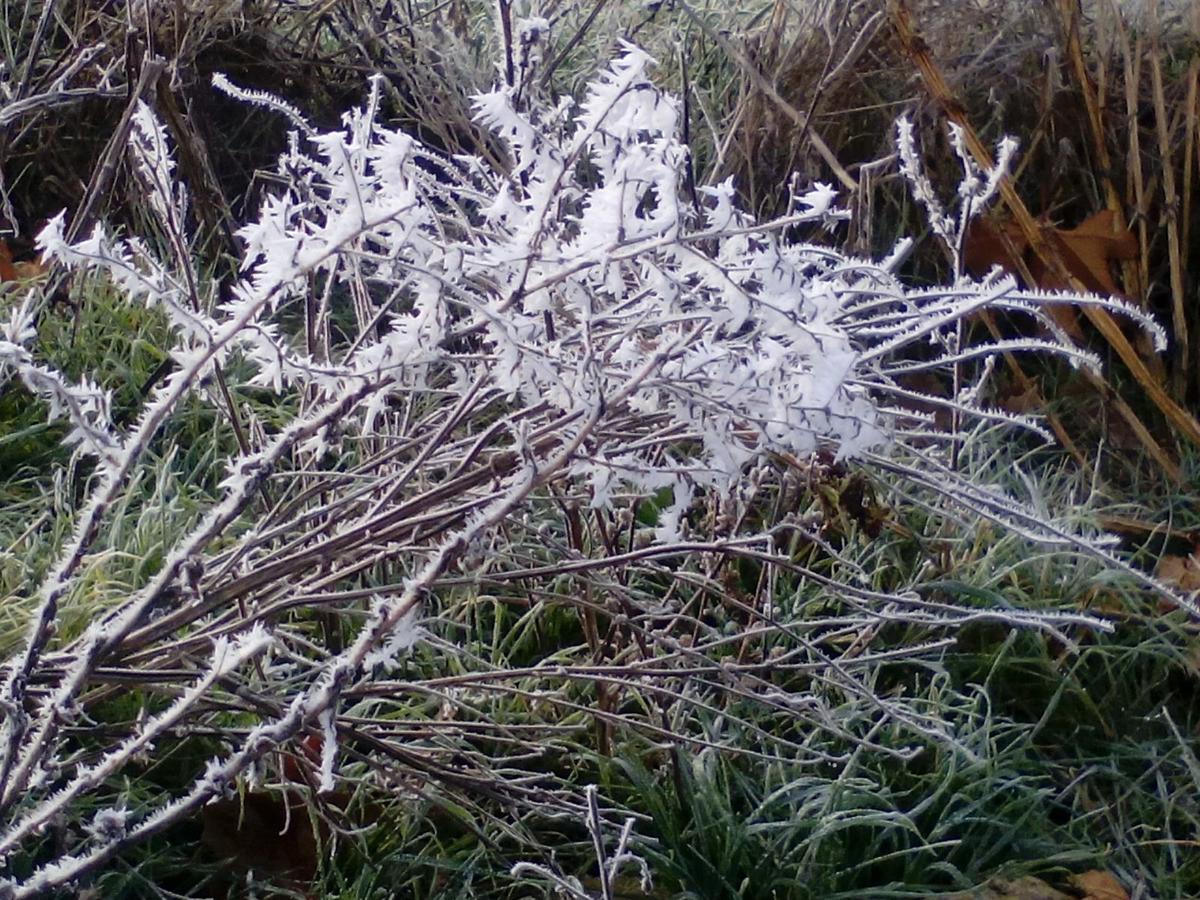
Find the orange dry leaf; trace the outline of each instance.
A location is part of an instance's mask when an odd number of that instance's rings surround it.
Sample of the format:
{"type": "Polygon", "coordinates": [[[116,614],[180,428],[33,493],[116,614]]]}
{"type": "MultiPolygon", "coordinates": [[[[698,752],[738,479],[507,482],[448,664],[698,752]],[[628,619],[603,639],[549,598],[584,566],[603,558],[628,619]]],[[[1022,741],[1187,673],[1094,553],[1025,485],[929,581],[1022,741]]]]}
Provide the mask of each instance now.
{"type": "MultiPolygon", "coordinates": [[[[1135,236],[1125,228],[1114,232],[1115,214],[1110,210],[1102,210],[1072,229],[1061,229],[1039,221],[1045,243],[1059,254],[1064,268],[1090,291],[1119,296],[1124,296],[1115,281],[1110,267],[1112,262],[1137,258],[1138,246],[1135,236]]],[[[1018,258],[1025,263],[1034,283],[1028,286],[1049,290],[1067,289],[1071,286],[1031,251],[1020,228],[1012,221],[995,226],[983,218],[972,222],[965,237],[963,262],[968,272],[982,277],[993,265],[1020,277],[1018,258]]]]}
{"type": "Polygon", "coordinates": [[[977,218],[970,223],[963,244],[963,263],[966,270],[976,277],[983,277],[994,266],[1019,277],[1020,267],[1017,259],[1023,259],[1028,245],[1019,227],[1013,222],[1005,222],[996,227],[986,218],[977,218]]]}
{"type": "Polygon", "coordinates": [[[1037,414],[1045,409],[1046,403],[1036,383],[1029,379],[1024,385],[1010,385],[997,399],[998,406],[1008,412],[1019,415],[1037,414]]]}
{"type": "Polygon", "coordinates": [[[13,262],[11,250],[6,241],[0,238],[0,282],[11,281],[23,281],[42,276],[47,270],[47,266],[39,260],[13,262]]]}
{"type": "Polygon", "coordinates": [[[322,749],[324,742],[322,737],[317,734],[309,734],[299,741],[299,753],[292,753],[284,754],[282,760],[282,773],[285,779],[298,783],[311,782],[313,768],[320,763],[322,749]]]}
{"type": "Polygon", "coordinates": [[[12,262],[11,252],[6,242],[0,238],[0,282],[14,280],[18,278],[12,262]]]}
{"type": "Polygon", "coordinates": [[[941,895],[946,900],[1073,900],[1069,895],[1057,890],[1041,879],[1031,876],[1023,876],[1015,879],[994,878],[985,884],[970,891],[941,895]]]}
{"type": "Polygon", "coordinates": [[[1194,551],[1191,555],[1185,556],[1166,555],[1161,558],[1155,570],[1155,577],[1159,580],[1184,592],[1200,590],[1200,559],[1194,551]]]}
{"type": "Polygon", "coordinates": [[[1071,877],[1072,886],[1083,893],[1083,900],[1129,900],[1129,895],[1116,877],[1107,871],[1093,870],[1071,877]]]}
{"type": "MultiPolygon", "coordinates": [[[[1111,262],[1136,258],[1138,246],[1135,236],[1126,229],[1114,231],[1115,215],[1111,210],[1103,210],[1087,219],[1074,229],[1060,229],[1043,221],[1039,223],[1046,246],[1057,255],[1064,269],[1088,290],[1096,293],[1124,296],[1112,275],[1111,262]]],[[[971,224],[964,239],[963,262],[967,271],[980,278],[995,265],[1020,278],[1022,262],[1032,281],[1028,286],[1048,290],[1065,290],[1071,287],[1069,279],[1060,275],[1031,249],[1020,228],[1014,221],[993,225],[985,219],[976,219],[971,224]]],[[[1063,307],[1053,307],[1047,311],[1065,331],[1078,340],[1083,338],[1074,310],[1063,307]]]]}
{"type": "Polygon", "coordinates": [[[47,266],[39,260],[29,260],[27,261],[19,261],[12,264],[16,280],[21,281],[33,279],[37,278],[45,274],[48,270],[47,266]]]}
{"type": "MultiPolygon", "coordinates": [[[[1137,238],[1126,229],[1114,232],[1114,212],[1106,209],[1090,217],[1073,230],[1063,230],[1046,226],[1044,230],[1048,243],[1060,254],[1064,267],[1089,290],[1097,293],[1124,296],[1112,276],[1110,261],[1129,260],[1136,258],[1138,251],[1137,238]]],[[[1038,285],[1045,289],[1066,289],[1071,286],[1064,279],[1060,279],[1039,260],[1031,260],[1030,271],[1038,285]]]]}

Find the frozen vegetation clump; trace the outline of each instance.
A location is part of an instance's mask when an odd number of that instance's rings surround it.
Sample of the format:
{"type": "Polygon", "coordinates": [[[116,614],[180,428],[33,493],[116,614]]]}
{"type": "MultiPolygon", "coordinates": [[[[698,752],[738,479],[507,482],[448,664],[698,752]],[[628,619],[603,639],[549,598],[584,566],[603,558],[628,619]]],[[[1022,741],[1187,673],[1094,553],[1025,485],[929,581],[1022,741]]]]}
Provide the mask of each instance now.
{"type": "MultiPolygon", "coordinates": [[[[495,158],[448,157],[379,122],[379,82],[336,132],[320,133],[284,102],[216,78],[215,88],[288,118],[292,128],[274,192],[242,231],[241,279],[223,291],[196,266],[186,187],[177,179],[168,134],[150,107],[137,108],[131,152],[156,233],[117,238],[100,228],[77,244],[66,241],[62,215],[39,234],[47,260],[107,281],[131,303],[159,308],[171,322],[173,367],[128,426],[112,422],[105,390],[39,364],[32,350],[41,299],[31,291],[9,309],[0,344],[0,377],[20,380],[68,422],[75,462],[92,466],[68,536],[35,589],[24,642],[0,672],[0,896],[31,897],[88,877],[117,855],[243,784],[278,785],[278,761],[306,735],[319,748],[310,783],[316,803],[340,781],[388,780],[392,794],[458,791],[467,803],[486,797],[612,829],[624,854],[630,826],[548,768],[536,778],[512,778],[518,761],[596,737],[602,753],[622,734],[688,749],[747,748],[800,765],[851,766],[849,751],[895,731],[898,756],[931,739],[974,752],[954,723],[973,715],[968,700],[944,709],[876,687],[882,668],[938,655],[962,623],[983,619],[1052,631],[1070,647],[1073,628],[1107,623],[1067,608],[1029,610],[934,602],[912,580],[883,588],[827,546],[829,567],[806,569],[788,548],[821,538],[811,521],[785,510],[764,517],[788,485],[835,461],[866,465],[939,498],[964,521],[988,520],[1037,545],[1115,564],[1104,548],[962,471],[953,450],[979,422],[1039,432],[1037,424],[986,407],[984,386],[999,351],[1055,352],[1085,366],[1096,362],[1055,338],[1047,303],[1103,303],[1162,337],[1152,322],[1111,298],[1024,294],[1007,278],[908,288],[893,272],[907,246],[880,262],[853,258],[813,242],[845,216],[829,186],[795,191],[787,216],[759,224],[738,209],[732,183],[692,188],[676,102],[653,87],[648,55],[628,45],[577,102],[537,94],[538,22],[519,31],[521,53],[502,86],[476,99],[477,119],[496,139],[495,158]],[[119,541],[126,511],[166,502],[174,482],[171,421],[196,403],[214,408],[230,438],[218,489],[135,586],[71,630],[63,613],[86,599],[90,567],[119,541]],[[215,749],[189,785],[138,801],[122,791],[152,750],[203,733],[215,749]],[[479,624],[516,629],[553,614],[577,622],[578,644],[547,648],[519,668],[479,653],[479,624]],[[962,321],[983,308],[1031,316],[1053,336],[962,347],[962,321]],[[138,714],[106,725],[103,748],[89,737],[90,698],[127,683],[156,683],[138,714]],[[905,379],[917,371],[954,374],[947,396],[918,396],[905,379]],[[528,726],[511,734],[496,710],[520,695],[528,726]],[[878,643],[885,624],[902,623],[921,639],[900,646],[878,643]],[[729,586],[737,562],[759,573],[747,590],[729,586]],[[472,744],[479,734],[503,737],[503,759],[472,744]],[[948,410],[953,433],[926,411],[948,410]],[[52,826],[58,856],[42,847],[52,826]]],[[[941,209],[905,127],[898,136],[905,169],[940,234],[952,247],[999,181],[967,164],[959,214],[941,209]]]]}

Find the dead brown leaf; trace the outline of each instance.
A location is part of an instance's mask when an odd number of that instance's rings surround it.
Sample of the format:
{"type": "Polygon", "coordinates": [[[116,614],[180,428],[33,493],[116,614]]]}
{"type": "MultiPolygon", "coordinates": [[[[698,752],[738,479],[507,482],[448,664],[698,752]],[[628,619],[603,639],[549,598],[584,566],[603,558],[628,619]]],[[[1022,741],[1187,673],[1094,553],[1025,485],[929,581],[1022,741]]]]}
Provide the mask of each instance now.
{"type": "Polygon", "coordinates": [[[945,900],[1076,900],[1069,895],[1057,890],[1041,879],[1029,875],[1015,879],[994,878],[984,885],[969,891],[945,895],[945,900]]]}
{"type": "MultiPolygon", "coordinates": [[[[1135,259],[1138,253],[1137,238],[1127,228],[1114,232],[1115,213],[1105,209],[1088,218],[1074,229],[1065,230],[1043,225],[1047,240],[1059,253],[1067,271],[1093,292],[1118,296],[1125,296],[1112,277],[1111,262],[1135,259]]],[[[1030,261],[1030,271],[1039,287],[1046,289],[1069,289],[1072,285],[1054,275],[1044,263],[1036,259],[1030,261]]]]}
{"type": "Polygon", "coordinates": [[[202,843],[234,872],[256,871],[301,890],[312,882],[319,866],[318,839],[307,804],[294,794],[290,800],[276,794],[248,793],[238,798],[216,800],[201,808],[202,843]]]}
{"type": "Polygon", "coordinates": [[[1023,388],[1019,385],[1012,385],[997,398],[997,402],[1001,409],[1017,415],[1033,415],[1045,411],[1046,403],[1036,383],[1032,380],[1028,380],[1023,388]]]}
{"type": "MultiPolygon", "coordinates": [[[[1125,297],[1113,276],[1112,263],[1136,258],[1138,251],[1137,238],[1127,229],[1114,230],[1115,214],[1107,208],[1090,217],[1073,229],[1061,229],[1039,218],[1038,225],[1046,245],[1059,256],[1067,277],[1058,274],[1032,249],[1018,224],[1010,221],[994,224],[983,218],[974,220],[968,229],[963,245],[963,262],[967,271],[980,278],[995,265],[1025,282],[1033,280],[1025,286],[1049,290],[1067,290],[1073,287],[1069,279],[1073,277],[1091,292],[1125,297]]],[[[1047,311],[1065,331],[1078,341],[1083,337],[1075,311],[1065,307],[1052,307],[1047,311]]]]}
{"type": "MultiPolygon", "coordinates": [[[[248,791],[230,799],[217,799],[201,808],[202,844],[228,867],[229,873],[238,876],[252,870],[306,896],[319,868],[320,850],[330,837],[330,815],[340,820],[350,803],[350,796],[342,791],[335,791],[320,798],[320,813],[305,796],[307,790],[299,788],[282,792],[248,791]]],[[[309,734],[297,740],[293,747],[281,752],[281,773],[285,782],[315,788],[315,770],[321,758],[322,738],[317,734],[309,734]]]]}
{"type": "Polygon", "coordinates": [[[1083,893],[1082,900],[1129,900],[1129,895],[1118,879],[1109,872],[1098,870],[1093,870],[1071,877],[1072,886],[1083,893]]]}
{"type": "Polygon", "coordinates": [[[13,261],[11,249],[4,239],[0,239],[0,282],[13,281],[23,281],[39,277],[47,272],[47,267],[39,260],[13,261]]]}
{"type": "Polygon", "coordinates": [[[1188,592],[1200,590],[1200,559],[1195,552],[1187,556],[1166,555],[1161,558],[1155,570],[1155,577],[1161,581],[1182,591],[1188,592]]]}
{"type": "MultiPolygon", "coordinates": [[[[1061,229],[1043,220],[1037,222],[1046,242],[1058,252],[1067,271],[1090,291],[1118,296],[1125,296],[1113,277],[1112,262],[1136,258],[1138,251],[1137,238],[1127,229],[1114,231],[1115,213],[1106,209],[1091,216],[1074,229],[1061,229]]],[[[1072,286],[1051,270],[1030,248],[1018,225],[1012,221],[995,224],[981,218],[971,223],[964,240],[963,261],[968,272],[979,277],[995,266],[1021,278],[1021,263],[1025,265],[1034,282],[1028,286],[1049,290],[1067,290],[1072,286]]]]}
{"type": "Polygon", "coordinates": [[[1070,877],[1071,894],[1056,889],[1046,882],[1033,876],[1026,876],[1014,879],[995,878],[981,886],[968,891],[946,895],[945,900],[1129,900],[1129,895],[1118,880],[1109,872],[1094,870],[1070,877]]]}
{"type": "Polygon", "coordinates": [[[11,253],[6,241],[0,238],[0,282],[14,280],[16,280],[16,273],[13,265],[11,253]]]}
{"type": "Polygon", "coordinates": [[[33,279],[40,277],[48,271],[48,267],[38,260],[30,260],[26,261],[17,261],[12,264],[15,280],[21,281],[33,279]]]}
{"type": "Polygon", "coordinates": [[[1004,222],[995,226],[987,219],[982,217],[971,220],[963,244],[963,264],[967,271],[977,277],[983,277],[994,266],[998,266],[1006,272],[1019,276],[1021,264],[1018,260],[1023,260],[1028,244],[1016,224],[1012,222],[1004,222]]]}

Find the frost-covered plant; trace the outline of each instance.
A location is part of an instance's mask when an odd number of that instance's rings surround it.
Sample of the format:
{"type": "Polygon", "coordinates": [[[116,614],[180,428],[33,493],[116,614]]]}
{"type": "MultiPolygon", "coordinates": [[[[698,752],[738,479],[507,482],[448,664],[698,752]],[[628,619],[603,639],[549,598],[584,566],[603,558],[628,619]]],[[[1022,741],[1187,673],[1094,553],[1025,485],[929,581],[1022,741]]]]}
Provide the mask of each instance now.
{"type": "MultiPolygon", "coordinates": [[[[598,873],[598,900],[611,900],[615,897],[614,884],[623,865],[631,862],[640,872],[640,888],[646,894],[654,888],[649,867],[646,861],[633,853],[629,849],[635,821],[632,817],[626,819],[620,831],[616,848],[610,857],[605,851],[604,820],[599,806],[598,791],[596,785],[588,785],[584,792],[587,803],[586,826],[594,846],[598,873]]],[[[546,866],[522,861],[513,866],[512,875],[530,874],[552,885],[559,894],[572,900],[588,900],[592,897],[577,878],[563,875],[546,866]]]]}
{"type": "MultiPolygon", "coordinates": [[[[476,98],[477,118],[508,148],[507,168],[441,154],[379,122],[379,80],[338,132],[320,133],[284,102],[216,80],[218,89],[286,116],[294,127],[277,171],[285,185],[239,233],[246,246],[241,278],[220,295],[193,262],[185,187],[177,181],[167,135],[149,106],[137,107],[130,152],[166,249],[97,229],[83,242],[67,242],[61,215],[39,235],[44,254],[74,271],[103,273],[130,301],[161,308],[172,323],[174,367],[127,429],[111,421],[104,391],[38,365],[31,352],[37,303],[26,298],[11,311],[0,345],[0,373],[21,379],[72,424],[68,441],[95,464],[71,534],[40,586],[22,650],[5,663],[0,680],[0,862],[30,853],[50,823],[72,835],[61,854],[5,881],[0,894],[26,898],[76,881],[247,779],[263,781],[262,764],[306,731],[322,743],[312,786],[325,792],[366,756],[415,794],[442,780],[550,814],[583,815],[588,801],[557,781],[506,777],[513,758],[546,752],[564,734],[547,710],[579,711],[579,684],[642,699],[623,708],[596,702],[602,733],[622,725],[660,742],[745,749],[802,762],[850,764],[827,741],[873,745],[885,725],[922,739],[956,741],[937,713],[874,688],[879,667],[945,647],[949,628],[981,619],[1048,629],[1070,644],[1069,627],[1106,623],[1074,612],[967,608],[928,600],[909,587],[886,593],[839,562],[837,579],[797,564],[786,550],[794,535],[821,542],[794,516],[752,528],[750,510],[779,480],[778,466],[813,459],[863,459],[898,472],[1035,541],[1103,556],[1105,551],[953,468],[933,418],[912,413],[901,377],[1019,350],[1057,353],[1088,366],[1095,360],[1050,339],[1022,339],[963,349],[944,338],[977,309],[1000,308],[1040,318],[1047,302],[1098,303],[1155,326],[1112,298],[1024,295],[1008,280],[914,290],[891,271],[903,248],[879,264],[800,240],[843,217],[826,185],[794,196],[788,216],[759,224],[738,210],[730,182],[685,194],[678,105],[649,82],[647,55],[628,45],[577,102],[544,103],[519,80],[476,98]],[[136,589],[74,635],[62,631],[64,605],[84,586],[90,559],[115,533],[114,521],[185,402],[212,403],[239,439],[211,505],[136,589]],[[467,651],[448,610],[466,594],[473,603],[575,608],[588,647],[557,649],[532,666],[507,668],[467,651]],[[147,807],[127,802],[118,785],[150,748],[203,730],[221,733],[220,751],[188,787],[147,807]],[[163,692],[98,753],[79,752],[91,689],[144,672],[163,692]],[[744,626],[715,628],[700,608],[727,592],[722,566],[736,558],[764,568],[757,595],[725,598],[744,626]],[[496,696],[519,696],[529,709],[529,730],[513,731],[488,713],[496,696]],[[872,647],[885,623],[903,622],[927,635],[913,647],[872,647]],[[817,619],[778,587],[783,579],[825,598],[817,619]],[[772,735],[740,715],[747,701],[788,724],[772,735]],[[279,423],[253,415],[248,401],[268,394],[291,417],[279,423]],[[489,756],[470,742],[472,733],[490,734],[513,755],[489,756]],[[471,779],[443,763],[452,756],[473,766],[471,779]]],[[[1038,426],[986,408],[980,378],[948,397],[920,396],[971,420],[1038,426]]],[[[536,65],[537,23],[521,29],[524,64],[536,65]]]]}

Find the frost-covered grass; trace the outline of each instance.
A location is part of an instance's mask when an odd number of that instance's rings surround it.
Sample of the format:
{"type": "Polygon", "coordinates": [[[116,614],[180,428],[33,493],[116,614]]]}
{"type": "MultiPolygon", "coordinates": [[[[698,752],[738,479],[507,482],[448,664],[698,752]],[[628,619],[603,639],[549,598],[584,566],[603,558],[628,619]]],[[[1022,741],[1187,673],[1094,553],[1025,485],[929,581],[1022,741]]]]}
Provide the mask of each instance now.
{"type": "MultiPolygon", "coordinates": [[[[1099,501],[1086,478],[1021,458],[1021,442],[1041,443],[1038,425],[989,408],[991,361],[1001,349],[1096,361],[1060,343],[1043,308],[1064,298],[1023,293],[1005,279],[914,289],[895,275],[905,244],[881,260],[853,259],[823,242],[843,217],[835,190],[796,185],[783,219],[758,223],[740,211],[727,182],[690,191],[677,102],[649,81],[649,57],[631,46],[591,79],[581,104],[555,101],[539,89],[545,31],[535,18],[513,32],[511,79],[476,100],[477,125],[493,133],[494,158],[449,156],[379,122],[380,80],[338,131],[322,132],[281,100],[219,81],[220,89],[283,118],[293,133],[268,198],[242,229],[241,276],[222,285],[198,264],[190,202],[169,134],[149,106],[134,107],[132,163],[144,194],[146,235],[66,234],[63,217],[41,231],[40,246],[78,279],[73,296],[91,306],[87,364],[62,358],[61,317],[38,292],[12,291],[0,361],[59,423],[66,450],[4,484],[21,502],[0,518],[19,576],[5,574],[11,641],[0,685],[0,852],[13,896],[33,896],[98,880],[102,892],[154,892],[128,865],[188,856],[205,805],[237,791],[303,792],[317,816],[345,788],[375,831],[336,830],[341,855],[322,876],[326,895],[523,895],[552,886],[605,897],[647,871],[666,896],[816,896],[970,886],[1005,865],[1096,864],[1108,845],[1119,873],[1169,895],[1196,877],[1175,859],[1195,811],[1187,743],[1195,712],[1168,680],[1185,672],[1190,614],[1122,559],[1093,527],[1099,501]],[[962,321],[983,307],[1004,309],[1047,327],[1050,337],[963,348],[962,321]],[[144,392],[110,393],[169,356],[172,368],[144,392]],[[950,392],[917,398],[905,378],[931,370],[950,392]],[[914,398],[945,410],[952,429],[908,408],[914,398]],[[1141,755],[1154,754],[1153,785],[1172,805],[1154,808],[1141,755]]],[[[952,251],[996,182],[966,162],[958,204],[944,210],[903,127],[902,168],[952,251]]],[[[1072,298],[1103,305],[1152,329],[1154,324],[1116,300],[1072,298]]]]}
{"type": "MultiPolygon", "coordinates": [[[[904,729],[882,729],[871,747],[856,747],[829,736],[819,746],[832,754],[853,749],[853,766],[815,766],[790,758],[759,758],[749,753],[673,752],[635,735],[617,735],[611,757],[598,756],[585,718],[576,735],[561,734],[553,771],[578,782],[598,782],[603,796],[647,817],[637,824],[660,896],[759,897],[907,896],[969,886],[995,873],[1036,872],[1054,881],[1068,872],[1102,866],[1156,896],[1188,896],[1195,891],[1196,871],[1190,866],[1185,835],[1197,815],[1188,734],[1198,713],[1186,676],[1193,629],[1179,615],[1165,616],[1145,594],[1095,567],[1066,567],[1061,558],[1031,559],[1024,544],[989,528],[960,528],[942,518],[926,521],[916,502],[935,498],[884,493],[895,509],[894,524],[927,536],[921,543],[893,528],[873,538],[850,525],[846,534],[831,534],[845,556],[870,574],[881,591],[915,568],[947,567],[940,577],[925,576],[936,596],[986,608],[991,605],[1126,604],[1115,636],[1091,635],[1078,655],[1067,654],[1054,640],[981,621],[934,659],[900,663],[881,672],[875,686],[887,696],[903,692],[936,711],[968,753],[940,741],[918,741],[904,729]]],[[[563,825],[529,824],[542,851],[506,847],[498,827],[492,834],[505,850],[494,855],[440,819],[417,826],[398,811],[411,845],[372,853],[393,863],[417,895],[439,876],[460,875],[482,896],[522,893],[503,876],[512,856],[536,860],[551,851],[564,871],[595,875],[583,836],[563,825]]],[[[543,653],[533,629],[493,628],[483,618],[463,635],[470,653],[510,666],[543,653]]],[[[1040,457],[1021,461],[1045,467],[1033,481],[1044,500],[1078,515],[1081,525],[1108,509],[1089,500],[1089,480],[1049,465],[1040,457]]],[[[762,741],[727,719],[738,714],[776,734],[785,727],[768,712],[733,699],[718,716],[696,713],[706,733],[738,734],[738,745],[753,751],[762,741]]],[[[977,435],[975,447],[996,478],[1006,479],[1017,457],[999,433],[977,435]]],[[[519,697],[499,697],[488,707],[493,718],[523,722],[529,713],[519,697]]],[[[544,621],[563,658],[589,652],[582,634],[564,635],[544,621]]],[[[914,633],[898,628],[879,638],[884,645],[906,646],[914,633]]],[[[637,871],[629,871],[622,887],[636,896],[637,871]]],[[[452,876],[440,897],[465,890],[452,876]]],[[[353,854],[344,871],[356,872],[353,854]]],[[[1010,483],[1019,494],[1029,485],[1010,483]]]]}

